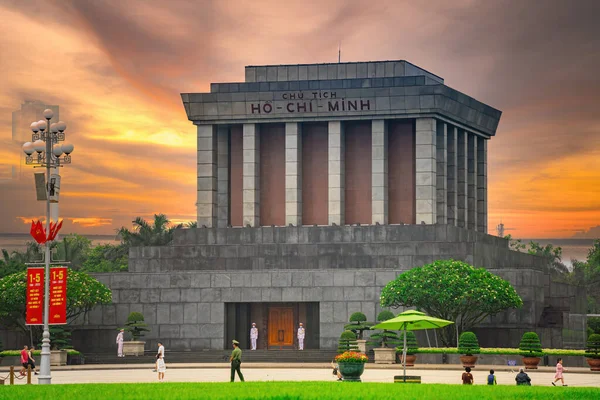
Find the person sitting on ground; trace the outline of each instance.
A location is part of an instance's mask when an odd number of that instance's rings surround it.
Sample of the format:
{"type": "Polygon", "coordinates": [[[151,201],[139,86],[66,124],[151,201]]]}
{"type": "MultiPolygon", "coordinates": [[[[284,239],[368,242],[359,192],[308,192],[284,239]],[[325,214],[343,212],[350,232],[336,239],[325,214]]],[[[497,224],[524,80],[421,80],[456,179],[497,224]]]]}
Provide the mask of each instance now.
{"type": "Polygon", "coordinates": [[[488,379],[487,384],[490,385],[495,385],[497,384],[496,377],[494,374],[495,371],[492,369],[491,371],[490,369],[490,374],[488,375],[488,379]]]}
{"type": "Polygon", "coordinates": [[[531,386],[531,380],[529,376],[525,373],[523,368],[520,368],[519,372],[515,378],[517,386],[518,385],[527,385],[531,386]]]}
{"type": "Polygon", "coordinates": [[[335,375],[338,379],[338,381],[342,381],[343,379],[341,374],[339,370],[339,365],[333,361],[331,362],[331,366],[333,370],[333,375],[335,375]]]}
{"type": "Polygon", "coordinates": [[[472,385],[474,380],[473,377],[473,375],[471,373],[471,368],[466,366],[465,371],[462,375],[462,378],[463,384],[470,385],[472,385]]]}

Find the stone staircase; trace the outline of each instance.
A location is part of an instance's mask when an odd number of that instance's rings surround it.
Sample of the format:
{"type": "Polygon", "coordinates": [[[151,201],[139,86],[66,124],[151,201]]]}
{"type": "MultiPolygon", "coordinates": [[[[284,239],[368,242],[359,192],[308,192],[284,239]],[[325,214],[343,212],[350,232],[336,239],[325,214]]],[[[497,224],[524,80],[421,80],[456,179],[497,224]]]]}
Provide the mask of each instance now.
{"type": "MultiPolygon", "coordinates": [[[[329,362],[337,355],[337,351],[311,349],[302,351],[292,350],[258,350],[254,351],[246,350],[243,351],[243,361],[246,363],[254,362],[295,363],[310,362],[308,363],[329,362]]],[[[229,356],[231,352],[227,350],[201,350],[197,351],[173,352],[166,351],[165,358],[168,363],[225,363],[229,362],[229,356]]],[[[85,354],[85,364],[153,364],[155,360],[155,352],[145,352],[144,356],[128,356],[121,359],[114,354],[98,353],[91,353],[85,354]]]]}

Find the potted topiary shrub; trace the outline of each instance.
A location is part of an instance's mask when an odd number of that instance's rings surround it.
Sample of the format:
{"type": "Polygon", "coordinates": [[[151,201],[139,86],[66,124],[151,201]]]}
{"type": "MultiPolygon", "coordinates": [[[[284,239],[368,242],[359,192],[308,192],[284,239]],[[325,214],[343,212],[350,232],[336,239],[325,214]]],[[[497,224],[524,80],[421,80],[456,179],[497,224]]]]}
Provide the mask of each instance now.
{"type": "Polygon", "coordinates": [[[149,331],[145,322],[143,315],[139,312],[131,312],[125,325],[126,325],[124,329],[131,334],[132,340],[123,342],[123,355],[134,355],[136,356],[144,354],[144,350],[145,342],[138,340],[143,336],[145,332],[149,331]]]}
{"type": "Polygon", "coordinates": [[[344,331],[340,337],[338,347],[338,355],[334,357],[344,381],[350,381],[359,382],[361,381],[360,377],[364,371],[364,364],[368,361],[368,357],[363,353],[355,351],[358,349],[356,335],[351,331],[344,331]]]}
{"type": "MultiPolygon", "coordinates": [[[[413,367],[417,357],[416,353],[418,350],[418,345],[416,337],[414,333],[410,331],[407,331],[407,349],[406,362],[406,366],[413,367]]],[[[402,353],[402,349],[400,349],[400,356],[402,353]]],[[[402,364],[402,357],[400,357],[400,361],[402,364]]],[[[401,342],[402,344],[402,339],[401,342]]]]}
{"type": "MultiPolygon", "coordinates": [[[[375,346],[374,350],[374,360],[376,364],[392,364],[396,362],[396,346],[400,345],[401,343],[396,333],[388,330],[382,330],[371,335],[367,343],[370,345],[375,346]]],[[[377,322],[383,322],[395,317],[393,313],[387,310],[384,310],[379,313],[377,317],[377,322]]]]}
{"type": "Polygon", "coordinates": [[[357,340],[357,344],[360,351],[366,353],[366,340],[363,339],[363,332],[370,329],[371,324],[368,323],[365,314],[359,312],[355,312],[350,316],[349,320],[350,324],[345,325],[343,329],[352,331],[356,336],[357,340]]]}
{"type": "Polygon", "coordinates": [[[464,367],[474,368],[478,357],[474,355],[480,353],[480,349],[477,337],[473,332],[467,332],[469,331],[461,333],[459,337],[458,350],[459,354],[461,354],[460,359],[464,367]]]}
{"type": "Polygon", "coordinates": [[[526,369],[537,369],[541,358],[543,354],[540,340],[536,332],[527,332],[523,334],[523,335],[519,345],[519,349],[521,352],[523,364],[524,364],[526,369]]]}
{"type": "MultiPolygon", "coordinates": [[[[71,333],[62,326],[50,326],[49,328],[51,348],[50,362],[51,366],[60,366],[67,365],[67,361],[68,357],[67,349],[72,349],[71,342],[71,333]]],[[[41,344],[39,347],[41,348],[41,344]]]]}
{"type": "Polygon", "coordinates": [[[600,371],[600,334],[591,334],[588,338],[586,346],[586,350],[585,355],[587,361],[592,371],[600,371]]]}

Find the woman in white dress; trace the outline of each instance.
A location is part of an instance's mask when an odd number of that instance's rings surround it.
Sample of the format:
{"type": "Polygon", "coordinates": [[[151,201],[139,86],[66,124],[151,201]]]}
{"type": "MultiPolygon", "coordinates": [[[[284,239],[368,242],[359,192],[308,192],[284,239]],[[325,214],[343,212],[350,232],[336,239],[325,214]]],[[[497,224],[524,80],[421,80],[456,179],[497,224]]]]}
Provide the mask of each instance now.
{"type": "Polygon", "coordinates": [[[166,366],[163,358],[162,355],[159,355],[159,357],[157,361],[157,365],[158,377],[159,382],[163,382],[166,370],[166,366]]]}

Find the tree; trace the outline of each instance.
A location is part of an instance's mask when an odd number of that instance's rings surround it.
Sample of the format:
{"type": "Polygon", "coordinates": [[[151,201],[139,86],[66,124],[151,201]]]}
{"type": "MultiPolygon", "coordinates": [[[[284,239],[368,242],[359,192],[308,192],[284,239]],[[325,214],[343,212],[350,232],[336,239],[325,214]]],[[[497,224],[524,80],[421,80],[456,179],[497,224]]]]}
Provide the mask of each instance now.
{"type": "MultiPolygon", "coordinates": [[[[402,344],[398,336],[395,332],[387,330],[383,330],[371,335],[368,342],[370,345],[377,346],[383,348],[387,348],[389,345],[394,347],[402,344]]],[[[379,313],[377,317],[377,322],[382,322],[386,321],[395,317],[391,311],[385,310],[379,313]]]]}
{"type": "Polygon", "coordinates": [[[0,259],[0,279],[8,275],[25,270],[27,266],[22,262],[15,256],[15,251],[10,255],[6,249],[2,249],[2,259],[0,259]]]}
{"type": "Polygon", "coordinates": [[[84,236],[73,233],[63,237],[62,241],[52,242],[52,248],[55,248],[55,254],[54,258],[58,260],[63,260],[71,263],[70,267],[75,270],[79,270],[87,259],[92,248],[92,241],[84,236]]]}
{"type": "Polygon", "coordinates": [[[349,320],[350,324],[345,325],[343,329],[352,331],[357,337],[357,339],[362,340],[363,331],[370,329],[370,324],[366,322],[367,320],[366,315],[360,312],[356,312],[350,315],[349,320]]]}
{"type": "Polygon", "coordinates": [[[131,231],[124,227],[120,228],[117,232],[123,243],[130,247],[141,246],[160,246],[165,245],[171,242],[173,238],[173,234],[174,230],[183,228],[182,224],[169,227],[170,221],[164,214],[155,214],[153,224],[150,224],[141,217],[137,217],[133,222],[135,227],[131,231]]]}
{"type": "MultiPolygon", "coordinates": [[[[523,302],[510,283],[482,268],[476,268],[464,262],[452,260],[439,260],[430,264],[412,269],[403,273],[384,287],[381,292],[380,303],[382,307],[415,307],[432,316],[448,320],[454,321],[459,332],[471,329],[488,317],[508,309],[522,307],[523,302]]],[[[443,343],[448,346],[456,345],[456,336],[451,326],[449,329],[444,328],[441,333],[443,343]]]]}
{"type": "Polygon", "coordinates": [[[573,271],[569,277],[569,282],[573,284],[585,287],[588,297],[588,313],[600,313],[600,239],[597,239],[588,252],[587,258],[584,262],[575,260],[573,263],[573,271]]]}
{"type": "Polygon", "coordinates": [[[128,271],[128,247],[123,244],[115,245],[111,244],[97,245],[89,251],[88,257],[83,264],[81,270],[87,272],[113,272],[128,271]]]}
{"type": "Polygon", "coordinates": [[[338,349],[338,353],[343,353],[347,351],[358,351],[359,349],[357,343],[356,335],[352,331],[346,330],[341,335],[339,340],[338,349]]]}
{"type": "MultiPolygon", "coordinates": [[[[80,315],[89,311],[94,307],[101,304],[109,304],[113,301],[111,291],[103,284],[85,273],[69,269],[67,276],[67,322],[72,321],[80,315]]],[[[26,303],[26,291],[27,275],[25,270],[0,279],[0,323],[8,328],[13,328],[26,332],[30,329],[25,325],[26,303]]],[[[31,327],[34,343],[41,340],[42,329],[39,325],[31,327]]]]}
{"type": "Polygon", "coordinates": [[[548,266],[550,269],[550,273],[556,278],[563,280],[570,272],[566,265],[562,261],[562,248],[558,246],[554,247],[551,243],[544,246],[540,245],[538,242],[530,241],[527,245],[522,243],[521,239],[513,240],[511,235],[507,235],[503,238],[508,239],[510,248],[516,251],[524,251],[529,254],[545,258],[548,262],[548,266]]]}
{"type": "Polygon", "coordinates": [[[132,334],[132,340],[136,341],[140,339],[139,338],[144,336],[144,332],[151,331],[147,327],[148,325],[144,322],[144,318],[142,313],[138,312],[131,312],[128,317],[126,324],[125,330],[132,334]]]}

